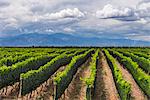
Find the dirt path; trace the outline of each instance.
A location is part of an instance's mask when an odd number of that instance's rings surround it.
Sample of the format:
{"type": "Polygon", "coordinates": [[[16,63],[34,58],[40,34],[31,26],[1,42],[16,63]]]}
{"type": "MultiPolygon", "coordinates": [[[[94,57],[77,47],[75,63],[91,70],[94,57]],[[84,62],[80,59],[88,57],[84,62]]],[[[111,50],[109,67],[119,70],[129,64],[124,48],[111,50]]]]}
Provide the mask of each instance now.
{"type": "Polygon", "coordinates": [[[117,60],[116,62],[117,64],[122,73],[124,79],[128,81],[131,85],[131,100],[148,100],[146,96],[145,96],[143,92],[137,84],[132,76],[127,70],[128,69],[125,69],[117,60]]]}
{"type": "Polygon", "coordinates": [[[15,84],[11,86],[7,86],[1,89],[0,92],[1,99],[0,100],[5,100],[8,99],[6,100],[11,99],[16,99],[18,97],[19,91],[19,82],[16,82],[15,84]]]}
{"type": "Polygon", "coordinates": [[[106,59],[103,53],[101,51],[100,55],[100,59],[98,63],[97,69],[96,84],[95,90],[95,94],[93,98],[93,100],[119,100],[119,98],[117,90],[115,86],[115,85],[112,73],[110,68],[108,64],[107,63],[106,59]]]}
{"type": "Polygon", "coordinates": [[[85,83],[79,78],[84,78],[89,76],[90,74],[89,64],[91,60],[90,61],[90,57],[78,70],[72,81],[68,87],[65,91],[65,92],[61,97],[59,100],[85,100],[86,94],[86,87],[85,83]]]}

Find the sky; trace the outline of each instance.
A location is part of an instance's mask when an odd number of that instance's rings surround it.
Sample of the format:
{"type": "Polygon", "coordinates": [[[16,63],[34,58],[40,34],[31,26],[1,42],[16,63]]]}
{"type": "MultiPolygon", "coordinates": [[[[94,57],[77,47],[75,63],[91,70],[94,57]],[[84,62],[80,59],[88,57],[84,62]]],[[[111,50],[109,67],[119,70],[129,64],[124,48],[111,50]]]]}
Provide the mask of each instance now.
{"type": "Polygon", "coordinates": [[[86,37],[112,38],[115,39],[130,39],[135,40],[150,41],[150,0],[0,0],[0,37],[8,37],[22,34],[39,33],[44,34],[63,33],[67,34],[78,35],[86,37]]]}

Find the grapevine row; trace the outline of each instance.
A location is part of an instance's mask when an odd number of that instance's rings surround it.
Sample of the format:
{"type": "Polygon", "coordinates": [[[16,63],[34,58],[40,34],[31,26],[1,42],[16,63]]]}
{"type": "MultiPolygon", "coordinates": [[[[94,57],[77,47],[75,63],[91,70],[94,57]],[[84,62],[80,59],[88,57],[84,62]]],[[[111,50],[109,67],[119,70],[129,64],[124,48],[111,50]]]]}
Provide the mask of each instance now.
{"type": "Polygon", "coordinates": [[[7,67],[3,66],[5,67],[0,67],[0,88],[1,88],[10,84],[14,84],[12,83],[19,81],[20,75],[22,73],[24,73],[30,70],[39,68],[40,66],[44,64],[48,61],[49,61],[53,58],[57,56],[57,54],[53,54],[55,55],[43,56],[32,57],[24,61],[17,63],[13,65],[11,66],[13,67],[7,67]]]}
{"type": "Polygon", "coordinates": [[[130,72],[134,78],[141,88],[145,93],[145,95],[146,93],[149,98],[150,96],[150,76],[144,72],[141,68],[139,68],[138,64],[131,59],[132,58],[127,57],[120,53],[116,51],[110,50],[109,50],[114,57],[117,57],[118,61],[124,65],[130,72]]]}
{"type": "Polygon", "coordinates": [[[54,99],[56,100],[63,94],[65,90],[68,86],[72,80],[73,78],[73,77],[77,71],[79,69],[77,68],[81,66],[81,64],[83,64],[87,59],[87,57],[88,59],[93,51],[92,49],[89,50],[84,53],[85,54],[78,55],[72,58],[71,62],[67,66],[64,71],[57,74],[55,78],[54,76],[55,87],[55,91],[54,95],[55,93],[54,99]]]}
{"type": "Polygon", "coordinates": [[[68,54],[68,52],[62,54],[54,58],[46,64],[37,69],[29,71],[26,73],[22,73],[20,79],[21,86],[20,87],[20,95],[24,95],[30,92],[30,91],[34,90],[41,84],[50,78],[51,75],[54,74],[55,71],[57,71],[57,69],[61,66],[68,64],[71,60],[72,57],[79,54],[84,52],[84,50],[80,50],[78,51],[77,51],[73,54],[68,54]]]}
{"type": "Polygon", "coordinates": [[[117,87],[121,100],[126,100],[130,98],[131,84],[128,83],[130,82],[128,82],[124,79],[120,70],[118,67],[118,65],[116,63],[116,59],[112,57],[108,51],[106,50],[104,50],[104,52],[106,56],[108,62],[112,70],[112,71],[115,81],[117,87]]]}
{"type": "Polygon", "coordinates": [[[127,52],[123,51],[118,51],[120,52],[124,55],[130,57],[131,57],[132,60],[138,63],[139,66],[146,72],[150,72],[150,61],[149,60],[144,58],[145,57],[140,57],[136,55],[135,55],[132,53],[127,52]]]}
{"type": "Polygon", "coordinates": [[[93,95],[92,91],[94,91],[94,89],[95,83],[94,85],[95,81],[97,68],[97,63],[99,59],[99,54],[100,50],[98,50],[100,49],[96,50],[95,54],[92,55],[91,60],[92,60],[89,66],[90,68],[90,76],[87,78],[81,79],[85,82],[83,83],[86,83],[86,88],[87,86],[86,91],[86,98],[87,100],[91,100],[92,98],[92,93],[93,95]]]}

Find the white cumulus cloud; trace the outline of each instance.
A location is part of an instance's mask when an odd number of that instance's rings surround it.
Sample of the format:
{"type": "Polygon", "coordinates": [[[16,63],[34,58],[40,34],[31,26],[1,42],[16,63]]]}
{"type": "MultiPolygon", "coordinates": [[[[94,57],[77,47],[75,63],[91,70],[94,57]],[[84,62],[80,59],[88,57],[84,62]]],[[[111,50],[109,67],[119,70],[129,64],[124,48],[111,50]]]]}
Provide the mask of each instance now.
{"type": "Polygon", "coordinates": [[[96,17],[99,18],[107,18],[120,17],[128,17],[133,15],[133,13],[132,9],[128,8],[116,8],[109,4],[107,4],[107,6],[106,4],[102,10],[100,10],[96,11],[96,17]]]}
{"type": "Polygon", "coordinates": [[[112,19],[126,21],[134,21],[138,23],[145,24],[149,23],[150,21],[150,1],[148,2],[142,2],[140,3],[135,7],[130,8],[126,7],[114,7],[113,5],[109,4],[106,5],[102,8],[104,9],[98,10],[96,11],[95,15],[97,18],[104,19],[112,19]]]}
{"type": "Polygon", "coordinates": [[[43,19],[56,20],[66,18],[81,18],[85,16],[86,15],[77,8],[72,9],[66,8],[68,9],[64,9],[58,12],[52,13],[46,13],[45,15],[35,16],[36,18],[37,16],[37,19],[40,19],[38,20],[43,19]]]}

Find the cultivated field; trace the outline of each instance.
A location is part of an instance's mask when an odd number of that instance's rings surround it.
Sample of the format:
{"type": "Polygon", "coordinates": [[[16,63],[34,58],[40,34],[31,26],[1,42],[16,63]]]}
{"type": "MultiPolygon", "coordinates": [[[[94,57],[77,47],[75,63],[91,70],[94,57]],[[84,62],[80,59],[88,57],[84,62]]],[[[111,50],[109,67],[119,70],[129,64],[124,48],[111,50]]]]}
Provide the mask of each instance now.
{"type": "Polygon", "coordinates": [[[0,100],[54,100],[150,100],[150,48],[0,48],[0,100]]]}

